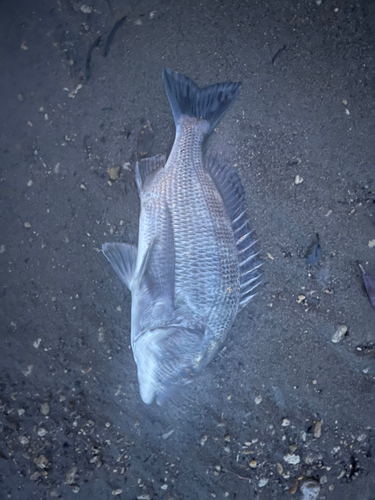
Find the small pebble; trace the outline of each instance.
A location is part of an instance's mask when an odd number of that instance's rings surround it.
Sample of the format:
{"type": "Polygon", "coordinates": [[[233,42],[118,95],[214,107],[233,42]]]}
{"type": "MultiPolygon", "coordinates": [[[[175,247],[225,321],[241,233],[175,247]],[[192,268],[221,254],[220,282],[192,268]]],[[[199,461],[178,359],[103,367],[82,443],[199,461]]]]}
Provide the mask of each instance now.
{"type": "Polygon", "coordinates": [[[174,429],[173,429],[169,431],[163,434],[162,433],[162,437],[163,439],[167,439],[174,433],[174,429]]]}
{"type": "Polygon", "coordinates": [[[41,338],[39,338],[37,339],[33,342],[34,349],[35,347],[36,349],[39,348],[40,344],[42,339],[41,338]]]}
{"type": "Polygon", "coordinates": [[[317,500],[320,490],[320,486],[318,482],[312,479],[308,478],[301,485],[300,490],[302,495],[301,500],[317,500]]]}
{"type": "Polygon", "coordinates": [[[25,412],[25,410],[21,408],[22,409],[18,409],[17,412],[19,416],[22,416],[25,412]]]}
{"type": "Polygon", "coordinates": [[[105,331],[103,327],[99,327],[98,332],[98,338],[99,342],[103,342],[104,340],[104,335],[105,331]]]}
{"type": "Polygon", "coordinates": [[[321,476],[319,480],[320,484],[324,485],[323,484],[327,483],[328,479],[326,475],[321,476]]]}
{"type": "Polygon", "coordinates": [[[34,463],[38,466],[37,467],[42,469],[46,468],[48,464],[48,460],[47,459],[44,455],[40,455],[40,456],[34,459],[34,463]]]}
{"type": "Polygon", "coordinates": [[[49,414],[50,410],[50,408],[48,402],[44,402],[41,406],[41,408],[40,409],[42,414],[46,416],[49,414]]]}
{"type": "Polygon", "coordinates": [[[30,440],[25,436],[19,436],[18,441],[19,439],[19,441],[22,445],[26,445],[30,443],[29,442],[30,440]]]}
{"type": "Polygon", "coordinates": [[[112,490],[112,495],[116,496],[121,494],[123,490],[120,488],[118,489],[112,490]]]}
{"type": "Polygon", "coordinates": [[[86,5],[82,5],[80,8],[80,9],[84,14],[88,14],[92,13],[92,7],[86,5]]]}
{"type": "Polygon", "coordinates": [[[321,432],[323,421],[324,420],[319,420],[314,422],[313,431],[313,437],[317,439],[321,437],[321,432]]]}
{"type": "Polygon", "coordinates": [[[161,489],[165,491],[166,490],[168,489],[168,485],[166,484],[165,484],[161,486],[161,489]]]}
{"type": "Polygon", "coordinates": [[[286,427],[290,425],[290,420],[286,418],[285,417],[282,421],[282,424],[280,424],[284,427],[286,427]]]}
{"type": "Polygon", "coordinates": [[[40,473],[36,471],[37,472],[35,472],[30,476],[30,480],[35,481],[39,478],[40,474],[40,473]]]}
{"type": "Polygon", "coordinates": [[[202,436],[202,437],[200,441],[200,445],[203,446],[204,446],[208,438],[208,437],[209,436],[206,435],[202,436]]]}
{"type": "Polygon", "coordinates": [[[42,437],[46,435],[47,434],[47,430],[44,428],[39,428],[37,432],[38,436],[42,437]]]}
{"type": "Polygon", "coordinates": [[[83,85],[82,84],[78,84],[75,89],[72,90],[68,95],[69,98],[73,98],[73,100],[76,96],[78,92],[82,87],[83,89],[83,85]]]}
{"type": "Polygon", "coordinates": [[[5,253],[6,249],[6,246],[5,245],[1,245],[0,248],[0,254],[1,254],[5,253]]]}
{"type": "Polygon", "coordinates": [[[345,469],[342,469],[337,477],[337,479],[340,479],[344,477],[346,473],[345,469]]]}
{"type": "Polygon", "coordinates": [[[261,396],[257,396],[255,399],[255,404],[258,405],[262,402],[262,398],[261,396]]]}
{"type": "Polygon", "coordinates": [[[29,49],[25,42],[22,42],[21,47],[21,49],[27,51],[29,49]]]}
{"type": "Polygon", "coordinates": [[[114,181],[118,180],[119,176],[120,168],[120,166],[118,166],[114,167],[108,168],[107,172],[109,176],[110,180],[114,181]]]}
{"type": "Polygon", "coordinates": [[[300,456],[292,454],[286,454],[283,458],[285,462],[286,462],[291,465],[296,465],[300,463],[300,456]]]}
{"type": "Polygon", "coordinates": [[[348,328],[346,325],[342,324],[343,325],[339,325],[337,329],[333,335],[331,340],[332,340],[333,343],[338,343],[342,340],[343,340],[348,330],[348,328]]]}
{"type": "Polygon", "coordinates": [[[254,458],[249,464],[251,468],[256,468],[257,464],[257,462],[254,458]]]}
{"type": "Polygon", "coordinates": [[[290,490],[288,490],[290,494],[294,495],[297,491],[298,487],[298,483],[299,484],[297,479],[296,479],[293,484],[289,489],[290,490]]]}
{"type": "Polygon", "coordinates": [[[28,365],[26,369],[21,372],[27,377],[30,376],[33,370],[33,365],[28,365]]]}
{"type": "Polygon", "coordinates": [[[297,185],[301,184],[304,180],[301,176],[297,175],[296,176],[294,182],[297,185]]]}
{"type": "Polygon", "coordinates": [[[268,478],[262,478],[264,479],[260,479],[258,483],[258,486],[261,488],[267,485],[267,484],[269,480],[268,478]]]}
{"type": "Polygon", "coordinates": [[[75,478],[78,470],[76,466],[72,466],[68,471],[66,474],[65,483],[69,485],[71,485],[75,483],[75,478]]]}
{"type": "Polygon", "coordinates": [[[24,98],[22,94],[18,94],[18,100],[19,102],[23,102],[24,100],[24,98]]]}
{"type": "Polygon", "coordinates": [[[277,463],[277,471],[279,475],[282,475],[283,473],[283,466],[279,463],[277,463]]]}
{"type": "Polygon", "coordinates": [[[33,185],[33,181],[31,180],[30,179],[27,183],[27,186],[30,187],[33,185]]]}
{"type": "Polygon", "coordinates": [[[231,438],[229,434],[227,434],[224,438],[224,439],[226,442],[230,442],[231,440],[231,438]]]}
{"type": "Polygon", "coordinates": [[[350,112],[349,109],[346,108],[345,111],[346,115],[349,116],[350,116],[350,112]]]}
{"type": "Polygon", "coordinates": [[[29,222],[24,222],[24,227],[27,228],[31,228],[31,223],[29,222]]]}
{"type": "Polygon", "coordinates": [[[76,494],[79,492],[80,488],[76,485],[72,485],[71,487],[71,491],[76,494]]]}
{"type": "Polygon", "coordinates": [[[137,20],[136,20],[134,24],[138,26],[142,25],[142,21],[139,19],[137,20]]]}

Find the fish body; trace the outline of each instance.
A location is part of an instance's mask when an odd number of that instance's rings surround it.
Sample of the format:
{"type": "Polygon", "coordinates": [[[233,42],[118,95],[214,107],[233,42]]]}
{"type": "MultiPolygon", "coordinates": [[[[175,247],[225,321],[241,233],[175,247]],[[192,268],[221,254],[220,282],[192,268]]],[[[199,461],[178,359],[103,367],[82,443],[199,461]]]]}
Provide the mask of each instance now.
{"type": "Polygon", "coordinates": [[[103,246],[103,252],[132,294],[131,341],[137,368],[141,397],[149,405],[155,398],[160,403],[172,394],[177,388],[190,382],[211,360],[223,342],[238,311],[252,298],[252,291],[259,283],[259,268],[244,210],[244,191],[237,175],[231,166],[214,156],[202,158],[202,143],[239,92],[240,83],[217,84],[200,90],[189,78],[164,69],[163,77],[176,125],[175,141],[167,163],[163,155],[141,160],[136,167],[136,179],[141,202],[138,248],[124,244],[108,243],[103,246]]]}

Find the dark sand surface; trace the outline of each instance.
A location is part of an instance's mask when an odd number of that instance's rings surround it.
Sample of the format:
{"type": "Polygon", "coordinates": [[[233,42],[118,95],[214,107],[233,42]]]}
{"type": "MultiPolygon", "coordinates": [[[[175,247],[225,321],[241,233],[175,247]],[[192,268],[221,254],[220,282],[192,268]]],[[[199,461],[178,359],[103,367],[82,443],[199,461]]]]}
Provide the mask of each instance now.
{"type": "Polygon", "coordinates": [[[375,312],[366,295],[358,262],[375,275],[374,60],[374,1],[238,1],[152,1],[88,0],[86,4],[67,0],[54,1],[4,0],[0,4],[1,117],[0,144],[0,498],[16,500],[49,499],[160,499],[179,500],[304,498],[301,487],[308,477],[314,479],[319,500],[375,500],[375,397],[375,312]],[[225,347],[201,376],[178,398],[160,407],[141,403],[130,342],[130,295],[98,250],[105,241],[137,242],[139,204],[134,177],[138,133],[145,120],[150,120],[156,138],[150,154],[169,153],[173,141],[174,124],[160,74],[165,66],[189,76],[202,86],[228,80],[243,81],[241,94],[208,142],[208,149],[219,151],[236,164],[246,190],[249,220],[258,237],[264,268],[264,282],[257,297],[238,315],[225,347]],[[316,232],[320,235],[322,257],[314,267],[305,263],[304,254],[316,232]],[[116,21],[128,16],[115,35],[107,57],[103,56],[105,41],[116,21]],[[91,57],[91,78],[85,79],[87,50],[99,35],[103,38],[91,57]],[[347,334],[336,344],[331,340],[339,325],[347,325],[347,334]],[[108,168],[120,166],[119,179],[109,183],[108,168]]]}

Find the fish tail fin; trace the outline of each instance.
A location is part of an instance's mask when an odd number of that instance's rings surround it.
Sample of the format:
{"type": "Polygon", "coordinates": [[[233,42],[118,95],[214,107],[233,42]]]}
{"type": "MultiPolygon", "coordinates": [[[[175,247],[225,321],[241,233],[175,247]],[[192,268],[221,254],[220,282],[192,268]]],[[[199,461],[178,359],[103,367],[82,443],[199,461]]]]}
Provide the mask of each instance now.
{"type": "Polygon", "coordinates": [[[179,125],[183,116],[187,116],[201,119],[206,121],[210,124],[207,133],[211,132],[235,99],[241,88],[241,83],[237,82],[229,82],[216,84],[203,88],[199,88],[190,78],[166,68],[163,71],[163,78],[168,99],[171,106],[176,126],[179,125]]]}

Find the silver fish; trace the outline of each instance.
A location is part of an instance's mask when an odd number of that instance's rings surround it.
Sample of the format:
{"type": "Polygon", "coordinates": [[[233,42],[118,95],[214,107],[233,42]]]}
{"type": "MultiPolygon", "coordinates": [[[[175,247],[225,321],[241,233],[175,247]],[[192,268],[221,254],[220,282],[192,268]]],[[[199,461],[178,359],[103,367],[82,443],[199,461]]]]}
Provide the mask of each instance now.
{"type": "Polygon", "coordinates": [[[253,296],[253,291],[260,282],[259,265],[244,209],[244,190],[234,169],[217,156],[202,157],[202,142],[210,133],[238,94],[241,84],[228,82],[200,88],[186,76],[164,69],[163,76],[167,96],[172,109],[176,127],[175,141],[167,162],[163,155],[141,160],[136,166],[136,180],[141,202],[138,247],[120,243],[105,243],[101,250],[132,294],[131,325],[131,343],[136,364],[141,397],[147,405],[155,399],[160,404],[178,388],[190,382],[212,359],[222,344],[238,312],[253,296]]]}

